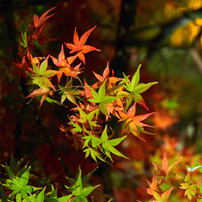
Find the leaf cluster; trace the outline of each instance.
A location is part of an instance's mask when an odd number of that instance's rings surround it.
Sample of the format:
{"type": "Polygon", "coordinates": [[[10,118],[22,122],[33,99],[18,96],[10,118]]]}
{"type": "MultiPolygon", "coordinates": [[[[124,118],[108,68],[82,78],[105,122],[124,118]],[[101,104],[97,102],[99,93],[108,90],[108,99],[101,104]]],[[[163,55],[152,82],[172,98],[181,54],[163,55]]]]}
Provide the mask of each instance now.
{"type": "Polygon", "coordinates": [[[73,185],[71,187],[65,186],[67,190],[67,195],[60,197],[57,196],[57,191],[52,184],[50,192],[45,192],[47,187],[36,187],[29,184],[30,172],[31,166],[26,165],[22,167],[22,163],[24,159],[20,159],[19,161],[15,162],[13,156],[11,156],[10,165],[6,164],[7,165],[2,165],[8,175],[8,179],[1,179],[2,183],[1,182],[0,199],[1,202],[10,202],[14,201],[21,202],[25,201],[28,202],[59,202],[76,201],[74,202],[88,201],[87,198],[90,193],[100,185],[94,186],[88,186],[87,181],[91,176],[94,171],[88,173],[83,179],[82,177],[80,167],[75,180],[72,178],[68,178],[69,182],[73,185]]]}
{"type": "Polygon", "coordinates": [[[26,98],[32,98],[41,96],[40,108],[44,101],[57,104],[62,105],[68,108],[73,103],[76,107],[69,109],[74,113],[69,117],[69,122],[66,127],[62,126],[63,130],[70,139],[74,139],[76,148],[81,148],[86,153],[86,157],[90,156],[96,161],[98,159],[102,161],[107,157],[113,162],[111,154],[127,158],[114,147],[119,145],[126,137],[126,135],[122,137],[114,139],[113,127],[107,126],[109,121],[116,117],[122,124],[122,133],[127,134],[133,134],[141,139],[140,133],[149,133],[144,130],[148,125],[141,122],[153,113],[141,115],[135,115],[136,111],[136,104],[140,104],[148,110],[146,104],[141,95],[146,90],[158,82],[152,82],[145,84],[140,82],[140,65],[130,80],[124,73],[122,78],[118,78],[114,76],[114,70],[110,71],[108,62],[102,76],[93,72],[98,81],[92,84],[86,82],[86,79],[82,82],[78,75],[84,71],[85,59],[85,54],[94,51],[101,51],[92,46],[86,44],[88,38],[96,26],[88,30],[80,38],[75,27],[73,38],[73,43],[65,42],[61,46],[61,50],[57,58],[51,55],[44,57],[33,56],[34,45],[37,40],[39,44],[43,39],[42,35],[46,21],[53,15],[48,15],[54,8],[45,12],[40,18],[34,15],[34,23],[30,27],[29,32],[22,33],[22,37],[20,53],[22,56],[22,62],[13,64],[27,77],[29,83],[33,90],[26,98]],[[68,56],[65,55],[64,46],[69,50],[68,56]],[[65,84],[62,80],[66,80],[65,84]],[[53,62],[50,64],[50,59],[53,62]]]}
{"type": "Polygon", "coordinates": [[[155,168],[155,173],[152,179],[152,183],[148,181],[149,188],[146,188],[148,194],[152,196],[152,200],[160,202],[165,202],[169,201],[170,196],[173,189],[177,190],[175,189],[181,190],[179,189],[185,190],[184,194],[185,198],[186,196],[189,200],[202,201],[201,176],[202,176],[200,173],[200,177],[194,182],[190,177],[192,172],[197,169],[202,173],[201,166],[197,161],[191,168],[187,165],[187,173],[185,177],[184,178],[178,174],[176,173],[176,169],[182,159],[180,159],[174,162],[170,165],[168,165],[168,161],[165,152],[162,163],[162,166],[160,167],[153,163],[153,165],[155,168]],[[177,187],[175,183],[173,182],[178,182],[178,186],[177,187]]]}

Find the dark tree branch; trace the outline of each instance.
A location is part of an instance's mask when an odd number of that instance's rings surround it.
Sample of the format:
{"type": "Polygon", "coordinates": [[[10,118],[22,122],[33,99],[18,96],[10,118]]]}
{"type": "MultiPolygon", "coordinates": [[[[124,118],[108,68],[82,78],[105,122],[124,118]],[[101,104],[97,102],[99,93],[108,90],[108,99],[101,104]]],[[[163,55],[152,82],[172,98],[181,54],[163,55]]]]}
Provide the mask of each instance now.
{"type": "MultiPolygon", "coordinates": [[[[13,2],[12,0],[4,0],[5,17],[7,26],[7,33],[12,49],[12,57],[15,62],[18,56],[18,44],[16,38],[16,27],[14,21],[13,15],[14,11],[13,2]]],[[[16,145],[14,156],[18,158],[22,158],[21,154],[19,142],[21,134],[21,127],[22,117],[24,110],[26,106],[25,104],[26,100],[25,100],[21,109],[16,126],[15,133],[14,131],[15,137],[15,147],[16,145]]],[[[28,91],[26,86],[26,82],[24,78],[21,78],[20,80],[20,84],[24,95],[25,97],[28,95],[28,91]]]]}
{"type": "MultiPolygon", "coordinates": [[[[138,0],[122,0],[121,7],[119,22],[118,24],[116,38],[115,47],[116,53],[115,51],[115,56],[111,64],[112,68],[114,68],[115,72],[118,76],[122,76],[122,72],[127,72],[127,69],[129,65],[130,49],[130,42],[132,37],[132,33],[134,33],[135,25],[136,6],[138,2],[138,0]]],[[[111,168],[109,165],[103,164],[102,164],[97,171],[102,178],[104,187],[104,193],[108,196],[112,196],[113,198],[113,184],[110,173],[111,168]]]]}
{"type": "Polygon", "coordinates": [[[117,29],[117,33],[115,45],[115,51],[116,49],[114,60],[113,58],[112,64],[116,69],[115,73],[116,73],[120,76],[122,76],[122,72],[126,72],[129,65],[130,49],[131,45],[130,44],[132,37],[133,32],[134,34],[135,27],[135,23],[136,9],[138,1],[139,0],[122,0],[121,7],[121,9],[119,21],[117,29]]]}

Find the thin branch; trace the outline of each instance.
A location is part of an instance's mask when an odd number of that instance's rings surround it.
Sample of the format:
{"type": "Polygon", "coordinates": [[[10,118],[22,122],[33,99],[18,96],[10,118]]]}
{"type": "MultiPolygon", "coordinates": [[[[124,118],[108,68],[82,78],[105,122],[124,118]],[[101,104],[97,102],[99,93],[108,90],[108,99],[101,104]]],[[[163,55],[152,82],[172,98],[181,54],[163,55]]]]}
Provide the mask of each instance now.
{"type": "Polygon", "coordinates": [[[192,48],[190,48],[189,51],[194,60],[194,61],[196,64],[200,72],[202,73],[202,64],[201,55],[199,55],[199,53],[196,49],[192,48]]]}

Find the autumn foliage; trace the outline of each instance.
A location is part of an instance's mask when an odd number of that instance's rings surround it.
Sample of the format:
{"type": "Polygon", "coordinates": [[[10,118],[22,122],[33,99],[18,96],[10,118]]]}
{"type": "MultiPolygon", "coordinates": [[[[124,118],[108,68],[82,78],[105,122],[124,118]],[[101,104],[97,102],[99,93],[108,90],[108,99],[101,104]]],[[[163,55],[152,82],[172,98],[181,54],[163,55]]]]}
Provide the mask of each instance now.
{"type": "MultiPolygon", "coordinates": [[[[144,113],[149,110],[142,94],[159,82],[140,83],[141,68],[139,64],[135,73],[128,76],[123,73],[122,78],[116,77],[108,62],[102,74],[97,74],[96,69],[92,72],[95,77],[91,80],[85,77],[86,54],[93,51],[97,55],[100,50],[88,44],[88,39],[97,26],[92,27],[79,37],[76,26],[73,35],[73,43],[63,42],[57,55],[40,55],[35,53],[38,46],[42,47],[52,39],[43,34],[48,19],[53,16],[54,7],[40,16],[34,15],[33,24],[29,25],[26,31],[21,33],[18,50],[18,58],[11,63],[16,67],[13,73],[21,79],[26,80],[26,87],[29,93],[25,95],[25,104],[34,108],[36,117],[40,116],[40,110],[47,104],[62,109],[62,117],[57,119],[56,123],[50,123],[57,126],[59,135],[52,141],[50,137],[46,136],[46,142],[41,145],[38,152],[42,153],[48,142],[58,160],[64,157],[64,161],[60,161],[61,175],[57,174],[53,179],[58,181],[58,190],[51,185],[47,188],[40,188],[41,184],[34,186],[28,184],[31,167],[23,164],[23,160],[16,162],[12,156],[9,164],[3,165],[8,174],[9,179],[2,179],[1,194],[1,200],[19,201],[93,201],[91,194],[98,202],[99,189],[102,190],[102,197],[104,201],[107,197],[99,184],[103,182],[94,174],[100,165],[106,164],[116,171],[127,172],[126,167],[135,169],[144,170],[147,165],[153,172],[153,176],[146,176],[140,180],[144,186],[140,187],[135,191],[139,201],[149,200],[161,202],[181,200],[202,201],[202,182],[201,178],[202,168],[198,155],[194,161],[193,166],[185,166],[190,163],[190,159],[182,157],[187,151],[182,149],[180,155],[175,154],[178,140],[165,136],[163,140],[165,144],[158,145],[155,140],[162,141],[159,131],[173,124],[176,120],[168,117],[167,112],[158,111],[156,117],[154,111],[144,113]],[[154,149],[156,143],[157,148],[152,165],[135,164],[134,162],[147,161],[154,149]],[[70,153],[66,156],[60,151],[56,151],[59,145],[65,145],[70,153]],[[75,175],[77,171],[77,175],[74,179],[69,176],[69,184],[64,186],[63,174],[75,175]],[[164,125],[159,123],[158,117],[162,118],[159,113],[166,113],[164,125]],[[89,164],[85,166],[87,175],[83,178],[81,164],[89,164]],[[92,174],[92,186],[86,183],[92,174]],[[152,123],[147,123],[148,118],[151,122],[152,116],[156,129],[152,123]],[[155,161],[162,162],[161,167],[155,161]],[[39,108],[35,109],[35,102],[39,108]],[[70,157],[71,163],[67,164],[70,157]]],[[[114,186],[114,196],[119,202],[119,195],[124,189],[120,186],[114,186]]],[[[48,160],[45,174],[55,176],[48,171],[48,160]]],[[[38,158],[43,158],[44,153],[38,158]]]]}

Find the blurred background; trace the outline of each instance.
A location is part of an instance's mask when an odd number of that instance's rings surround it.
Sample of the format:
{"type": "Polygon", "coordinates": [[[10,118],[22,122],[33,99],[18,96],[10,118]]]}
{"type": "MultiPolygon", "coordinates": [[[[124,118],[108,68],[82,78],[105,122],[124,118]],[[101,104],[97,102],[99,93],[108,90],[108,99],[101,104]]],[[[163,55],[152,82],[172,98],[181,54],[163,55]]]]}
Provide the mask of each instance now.
{"type": "MultiPolygon", "coordinates": [[[[112,195],[118,202],[126,201],[147,200],[149,196],[143,188],[147,186],[146,179],[151,179],[152,161],[160,166],[163,153],[165,151],[170,162],[178,159],[182,156],[184,169],[179,170],[182,174],[186,170],[185,165],[201,161],[202,145],[202,136],[201,132],[202,126],[202,0],[101,0],[4,0],[0,0],[0,7],[0,148],[0,159],[1,163],[5,162],[19,147],[21,156],[27,155],[32,164],[35,181],[40,175],[40,183],[54,182],[60,184],[65,183],[63,179],[66,167],[73,169],[78,166],[76,161],[80,161],[84,171],[88,171],[95,166],[92,162],[87,165],[80,151],[72,147],[68,140],[58,129],[62,121],[66,121],[63,108],[53,107],[48,103],[44,103],[40,110],[36,107],[40,116],[40,120],[33,116],[32,107],[24,107],[24,98],[22,90],[22,84],[15,72],[10,60],[16,60],[18,52],[18,41],[20,37],[20,31],[25,32],[29,23],[33,23],[34,14],[40,16],[46,11],[53,7],[54,16],[48,20],[44,34],[50,37],[52,41],[40,48],[37,54],[43,56],[52,55],[57,56],[63,42],[71,42],[76,25],[79,36],[97,24],[97,27],[89,37],[87,43],[100,49],[100,53],[90,52],[86,57],[85,76],[89,81],[94,79],[92,71],[101,74],[109,60],[110,68],[114,70],[116,76],[123,77],[122,72],[131,76],[136,70],[139,64],[142,64],[141,73],[141,82],[159,81],[159,83],[142,95],[149,108],[149,112],[156,111],[155,115],[148,121],[150,125],[154,125],[155,136],[144,135],[146,143],[130,135],[120,148],[131,160],[115,159],[114,166],[101,166],[93,178],[95,182],[105,184],[94,193],[95,201],[105,201],[106,195],[112,195]],[[58,161],[58,156],[62,156],[64,163],[58,161]],[[110,181],[105,180],[106,176],[110,181]],[[20,134],[17,139],[16,134],[20,134]]],[[[171,201],[179,201],[183,193],[175,193],[171,201]]],[[[145,109],[139,106],[138,113],[148,113],[145,109]]]]}

